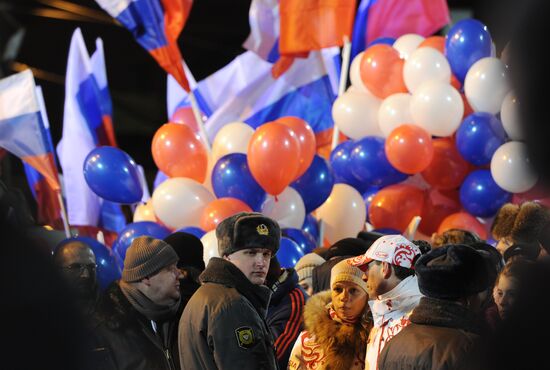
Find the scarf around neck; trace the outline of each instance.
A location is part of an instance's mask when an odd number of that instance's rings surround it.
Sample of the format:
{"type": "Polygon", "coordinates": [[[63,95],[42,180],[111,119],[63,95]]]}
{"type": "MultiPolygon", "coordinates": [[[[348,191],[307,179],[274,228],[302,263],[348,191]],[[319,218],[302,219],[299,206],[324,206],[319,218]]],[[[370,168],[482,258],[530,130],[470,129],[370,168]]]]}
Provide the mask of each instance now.
{"type": "Polygon", "coordinates": [[[180,304],[181,298],[171,305],[161,305],[157,304],[151,300],[139,290],[135,287],[121,280],[120,281],[119,285],[124,295],[136,310],[147,318],[155,322],[163,322],[174,318],[178,310],[180,304]]]}
{"type": "Polygon", "coordinates": [[[378,327],[382,325],[386,320],[394,317],[395,316],[401,316],[409,312],[415,307],[417,306],[422,296],[419,290],[416,276],[409,276],[398,284],[397,286],[388,292],[377,297],[377,299],[369,301],[374,321],[374,325],[378,327]]]}

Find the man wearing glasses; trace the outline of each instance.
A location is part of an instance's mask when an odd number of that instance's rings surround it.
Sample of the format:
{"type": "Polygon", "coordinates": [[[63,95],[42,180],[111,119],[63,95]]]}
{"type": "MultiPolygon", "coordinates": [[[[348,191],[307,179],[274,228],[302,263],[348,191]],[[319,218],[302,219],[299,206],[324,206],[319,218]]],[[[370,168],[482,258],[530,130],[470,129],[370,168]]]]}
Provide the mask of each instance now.
{"type": "Polygon", "coordinates": [[[58,246],[53,255],[54,264],[60,269],[65,280],[72,289],[76,300],[77,306],[85,316],[89,317],[95,310],[98,297],[98,286],[96,272],[96,259],[91,247],[81,240],[74,240],[66,241],[58,246]]]}

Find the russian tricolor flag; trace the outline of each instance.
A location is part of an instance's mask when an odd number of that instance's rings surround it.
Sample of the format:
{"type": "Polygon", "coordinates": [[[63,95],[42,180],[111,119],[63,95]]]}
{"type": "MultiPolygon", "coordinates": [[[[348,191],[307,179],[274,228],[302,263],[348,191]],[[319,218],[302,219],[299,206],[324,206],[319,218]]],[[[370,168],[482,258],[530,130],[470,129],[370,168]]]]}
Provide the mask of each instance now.
{"type": "Polygon", "coordinates": [[[49,186],[55,191],[59,191],[60,187],[57,172],[51,147],[48,141],[46,132],[35,90],[36,90],[34,79],[30,69],[0,80],[0,146],[9,151],[30,165],[43,175],[49,186]]]}
{"type": "Polygon", "coordinates": [[[408,33],[414,33],[424,36],[430,36],[450,22],[449,10],[446,0],[361,0],[354,23],[352,43],[352,58],[364,50],[370,43],[378,38],[385,37],[396,38],[408,33]]]}
{"type": "Polygon", "coordinates": [[[149,52],[162,68],[169,74],[173,76],[182,88],[189,92],[189,85],[181,62],[182,57],[176,41],[188,17],[192,4],[192,0],[95,0],[102,8],[131,32],[138,43],[149,52]]]}
{"type": "MultiPolygon", "coordinates": [[[[23,162],[28,184],[37,203],[37,220],[39,224],[46,224],[59,229],[63,227],[61,212],[61,208],[59,203],[58,192],[51,187],[44,176],[27,163],[23,162]]],[[[51,155],[55,164],[55,155],[50,133],[49,124],[41,87],[37,86],[35,91],[39,107],[44,128],[45,140],[47,144],[48,151],[51,155]]]]}
{"type": "Polygon", "coordinates": [[[92,58],[89,57],[80,28],[76,29],[72,36],[68,59],[65,86],[65,98],[63,131],[62,138],[57,148],[59,160],[63,171],[63,177],[69,222],[74,225],[86,225],[95,226],[99,223],[112,230],[124,227],[125,221],[118,205],[112,205],[101,200],[88,186],[84,178],[83,171],[84,161],[89,152],[98,146],[105,145],[116,146],[111,120],[112,112],[112,107],[108,91],[107,81],[104,64],[103,49],[101,39],[96,42],[97,49],[92,58]],[[109,222],[110,226],[104,225],[103,219],[113,220],[113,213],[119,214],[118,222],[109,222]]]}
{"type": "MultiPolygon", "coordinates": [[[[255,128],[266,122],[288,115],[297,116],[307,121],[317,134],[333,127],[331,111],[332,104],[336,97],[339,74],[339,48],[330,48],[321,51],[311,52],[308,58],[298,59],[282,77],[275,80],[271,74],[272,64],[259,57],[256,53],[249,51],[238,56],[230,64],[198,83],[193,91],[196,96],[200,96],[202,103],[211,113],[205,124],[209,139],[213,140],[218,130],[226,124],[235,121],[242,121],[255,128]]],[[[177,86],[175,81],[169,76],[168,81],[168,112],[171,117],[176,109],[189,104],[187,93],[177,86]]]]}

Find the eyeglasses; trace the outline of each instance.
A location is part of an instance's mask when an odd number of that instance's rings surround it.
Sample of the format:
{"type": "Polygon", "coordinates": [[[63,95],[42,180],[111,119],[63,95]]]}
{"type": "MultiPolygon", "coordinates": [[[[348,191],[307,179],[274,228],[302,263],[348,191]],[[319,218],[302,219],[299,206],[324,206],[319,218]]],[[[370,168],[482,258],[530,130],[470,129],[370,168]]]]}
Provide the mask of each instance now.
{"type": "Polygon", "coordinates": [[[81,274],[86,270],[91,274],[95,274],[95,273],[97,266],[96,264],[85,264],[75,263],[67,266],[63,266],[62,269],[63,270],[69,273],[76,274],[81,274]]]}

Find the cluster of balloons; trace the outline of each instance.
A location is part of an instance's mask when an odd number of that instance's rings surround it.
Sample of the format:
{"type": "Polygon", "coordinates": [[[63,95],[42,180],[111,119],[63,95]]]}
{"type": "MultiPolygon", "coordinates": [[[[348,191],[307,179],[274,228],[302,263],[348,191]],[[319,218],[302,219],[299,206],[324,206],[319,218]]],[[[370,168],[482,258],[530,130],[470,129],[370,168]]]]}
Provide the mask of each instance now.
{"type": "Polygon", "coordinates": [[[503,204],[512,200],[513,194],[526,192],[536,184],[537,176],[531,171],[517,113],[519,103],[509,85],[507,65],[495,56],[494,46],[487,27],[477,20],[467,19],[454,24],[445,38],[438,36],[425,38],[419,35],[409,34],[396,39],[377,40],[353,60],[350,69],[351,87],[334,102],[332,113],[335,124],[350,140],[341,143],[331,154],[331,164],[338,183],[345,183],[356,189],[363,197],[369,222],[376,228],[390,228],[403,231],[414,215],[421,215],[420,231],[428,236],[447,227],[461,225],[479,231],[480,235],[486,235],[486,228],[479,220],[492,217],[503,204]]]}

